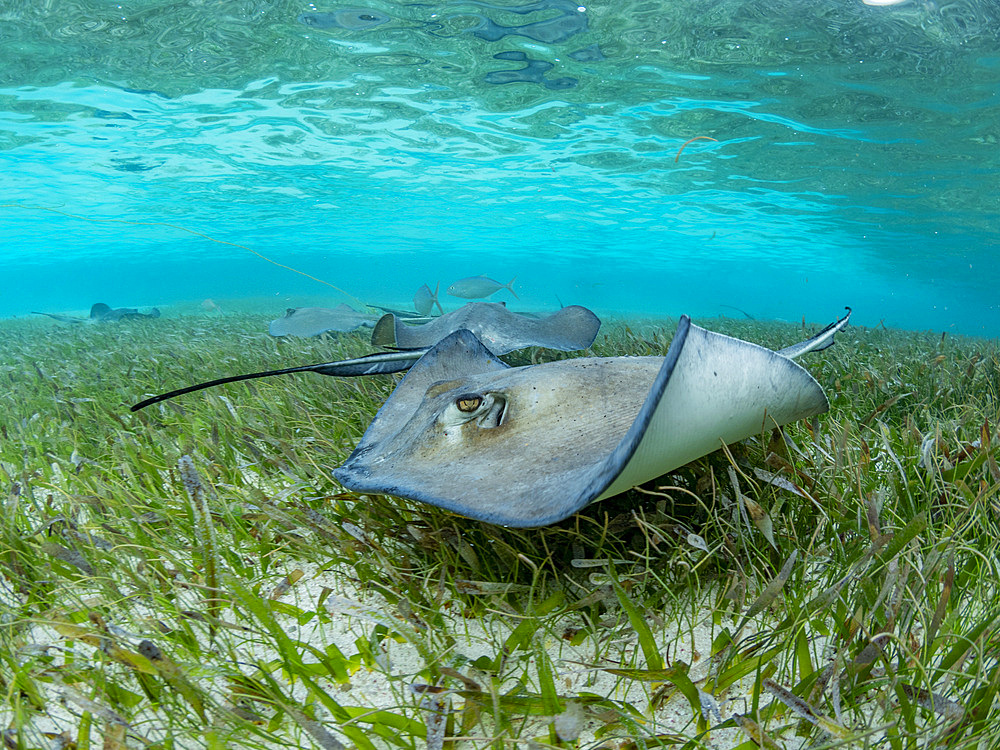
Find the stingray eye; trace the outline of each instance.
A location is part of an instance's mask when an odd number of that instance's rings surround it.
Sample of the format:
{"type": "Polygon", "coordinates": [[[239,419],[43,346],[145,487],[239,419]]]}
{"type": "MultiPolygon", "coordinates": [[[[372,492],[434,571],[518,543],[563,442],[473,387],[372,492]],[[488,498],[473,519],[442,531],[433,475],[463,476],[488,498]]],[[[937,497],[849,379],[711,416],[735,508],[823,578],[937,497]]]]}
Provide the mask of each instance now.
{"type": "Polygon", "coordinates": [[[490,392],[484,393],[466,393],[451,397],[446,403],[446,407],[441,410],[438,419],[441,425],[446,431],[451,428],[461,427],[467,430],[496,428],[502,425],[506,414],[507,400],[503,394],[490,392]]]}
{"type": "Polygon", "coordinates": [[[474,394],[465,394],[457,398],[455,403],[459,411],[466,413],[471,413],[476,411],[481,405],[483,401],[482,397],[474,394]]]}

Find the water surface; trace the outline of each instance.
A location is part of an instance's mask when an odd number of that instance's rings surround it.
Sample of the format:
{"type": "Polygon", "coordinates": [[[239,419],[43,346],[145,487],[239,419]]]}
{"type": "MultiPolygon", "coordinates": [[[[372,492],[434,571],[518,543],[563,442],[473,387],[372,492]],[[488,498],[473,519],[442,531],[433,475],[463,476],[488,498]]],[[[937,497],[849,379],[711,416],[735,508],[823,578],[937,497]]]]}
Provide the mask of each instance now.
{"type": "Polygon", "coordinates": [[[345,301],[337,292],[249,252],[166,224],[239,245],[333,284],[366,301],[405,305],[419,286],[483,273],[514,287],[528,308],[580,303],[604,313],[736,315],[730,304],[757,318],[829,321],[849,303],[861,324],[1000,335],[1000,274],[995,263],[1000,213],[1000,4],[972,0],[873,7],[856,0],[679,1],[369,3],[362,5],[288,2],[52,2],[0,4],[0,196],[5,279],[0,315],[83,309],[101,299],[116,307],[241,297],[273,299],[276,312],[306,296],[345,301]]]}

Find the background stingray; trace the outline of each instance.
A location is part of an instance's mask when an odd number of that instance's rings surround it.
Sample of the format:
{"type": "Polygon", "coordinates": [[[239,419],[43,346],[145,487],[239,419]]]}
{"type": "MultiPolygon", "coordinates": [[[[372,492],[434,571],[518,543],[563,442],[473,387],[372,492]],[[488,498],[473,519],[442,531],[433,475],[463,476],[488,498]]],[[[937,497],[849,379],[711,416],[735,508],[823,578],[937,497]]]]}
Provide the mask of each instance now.
{"type": "Polygon", "coordinates": [[[104,302],[93,304],[88,318],[81,318],[72,316],[34,311],[32,314],[44,315],[63,322],[80,323],[117,322],[123,320],[150,319],[160,317],[160,310],[154,306],[149,313],[140,313],[136,308],[112,308],[104,302]]]}
{"type": "Polygon", "coordinates": [[[289,308],[283,317],[272,321],[269,326],[269,333],[273,336],[286,336],[309,337],[316,336],[329,331],[345,332],[354,330],[360,327],[372,327],[378,316],[358,312],[346,304],[340,304],[336,308],[314,307],[289,308]]]}
{"type": "Polygon", "coordinates": [[[384,315],[376,324],[372,337],[372,345],[391,348],[418,349],[430,347],[461,328],[471,331],[493,355],[500,355],[531,346],[540,346],[563,351],[583,349],[593,344],[601,324],[599,319],[592,311],[580,306],[568,306],[545,318],[531,318],[511,312],[502,303],[473,302],[419,326],[407,325],[391,314],[384,315]]]}
{"type": "Polygon", "coordinates": [[[467,330],[458,330],[429,350],[410,370],[374,418],[354,452],[333,474],[346,487],[357,492],[375,492],[421,500],[482,521],[518,527],[547,525],[562,520],[588,504],[654,478],[721,447],[771,427],[824,412],[830,406],[820,386],[792,357],[831,346],[834,334],[847,325],[849,314],[809,340],[777,352],[700,328],[683,315],[666,357],[579,358],[511,369],[498,359],[467,330]]]}

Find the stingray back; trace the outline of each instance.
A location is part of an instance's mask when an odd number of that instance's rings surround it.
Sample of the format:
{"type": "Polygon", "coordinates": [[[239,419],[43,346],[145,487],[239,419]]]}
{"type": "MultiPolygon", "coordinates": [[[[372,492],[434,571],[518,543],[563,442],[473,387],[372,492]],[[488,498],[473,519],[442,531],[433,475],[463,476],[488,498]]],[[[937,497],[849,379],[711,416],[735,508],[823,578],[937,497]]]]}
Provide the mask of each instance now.
{"type": "Polygon", "coordinates": [[[498,360],[467,330],[452,334],[422,357],[379,412],[354,452],[334,474],[344,485],[357,491],[386,493],[427,502],[473,518],[499,524],[522,527],[547,525],[567,517],[593,501],[616,494],[774,424],[781,424],[824,411],[828,403],[818,384],[804,369],[787,358],[759,346],[701,329],[683,316],[666,357],[583,358],[510,369],[498,360]],[[500,404],[490,413],[503,418],[454,422],[456,403],[478,400],[500,404]]]}

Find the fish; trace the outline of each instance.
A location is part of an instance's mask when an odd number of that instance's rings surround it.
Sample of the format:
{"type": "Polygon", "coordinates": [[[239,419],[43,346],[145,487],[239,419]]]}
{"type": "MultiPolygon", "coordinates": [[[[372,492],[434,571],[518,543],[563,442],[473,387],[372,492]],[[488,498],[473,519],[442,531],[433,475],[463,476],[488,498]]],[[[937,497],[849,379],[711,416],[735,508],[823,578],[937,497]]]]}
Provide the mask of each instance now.
{"type": "Polygon", "coordinates": [[[501,289],[507,289],[514,297],[519,298],[512,288],[515,278],[505,285],[483,275],[464,278],[451,284],[446,291],[449,295],[467,299],[478,299],[490,296],[501,289]]]}

